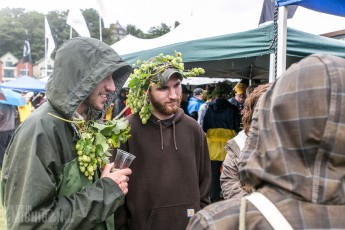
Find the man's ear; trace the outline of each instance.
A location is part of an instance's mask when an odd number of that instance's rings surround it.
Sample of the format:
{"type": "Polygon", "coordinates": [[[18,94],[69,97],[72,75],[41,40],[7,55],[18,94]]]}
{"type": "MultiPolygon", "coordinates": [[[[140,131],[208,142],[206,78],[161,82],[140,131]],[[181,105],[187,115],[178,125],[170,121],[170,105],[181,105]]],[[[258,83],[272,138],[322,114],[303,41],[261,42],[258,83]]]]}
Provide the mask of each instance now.
{"type": "Polygon", "coordinates": [[[147,94],[146,100],[148,101],[146,102],[150,102],[150,90],[148,91],[149,90],[144,90],[144,93],[147,94]]]}

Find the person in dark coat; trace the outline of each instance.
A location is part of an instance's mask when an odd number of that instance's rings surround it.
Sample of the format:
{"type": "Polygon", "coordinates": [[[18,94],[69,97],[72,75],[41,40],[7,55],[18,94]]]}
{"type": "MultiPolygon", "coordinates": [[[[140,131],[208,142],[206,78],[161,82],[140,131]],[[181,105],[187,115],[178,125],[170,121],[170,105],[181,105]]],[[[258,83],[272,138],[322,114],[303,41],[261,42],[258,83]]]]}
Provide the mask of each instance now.
{"type": "Polygon", "coordinates": [[[0,170],[2,167],[3,160],[5,152],[5,151],[10,141],[15,129],[15,119],[16,113],[15,108],[14,106],[0,103],[0,170]]]}
{"type": "MultiPolygon", "coordinates": [[[[112,118],[115,118],[126,106],[126,101],[127,97],[128,89],[124,88],[123,87],[120,91],[119,95],[116,98],[114,102],[113,112],[112,114],[112,118]]],[[[125,115],[125,111],[124,113],[119,117],[124,117],[125,115]]]]}
{"type": "Polygon", "coordinates": [[[202,124],[202,128],[207,135],[207,139],[210,156],[212,172],[212,183],[210,192],[211,202],[215,202],[220,200],[221,194],[220,196],[221,188],[220,183],[221,167],[226,155],[224,148],[228,140],[236,136],[240,129],[241,118],[239,109],[228,101],[227,98],[231,90],[231,86],[227,81],[217,83],[213,92],[216,99],[209,103],[208,108],[206,111],[202,124]]]}

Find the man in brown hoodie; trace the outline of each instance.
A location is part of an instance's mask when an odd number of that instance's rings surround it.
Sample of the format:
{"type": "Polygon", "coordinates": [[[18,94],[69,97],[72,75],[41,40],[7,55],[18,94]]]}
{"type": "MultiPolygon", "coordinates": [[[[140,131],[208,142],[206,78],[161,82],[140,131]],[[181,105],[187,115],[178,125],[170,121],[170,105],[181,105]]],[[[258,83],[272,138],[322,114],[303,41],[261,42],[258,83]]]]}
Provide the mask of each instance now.
{"type": "Polygon", "coordinates": [[[181,85],[182,77],[181,72],[173,68],[168,68],[156,77],[160,83],[151,83],[148,94],[149,102],[153,107],[152,114],[144,125],[137,112],[128,117],[131,127],[131,137],[126,145],[121,147],[136,156],[136,160],[131,165],[133,175],[128,183],[131,191],[126,197],[125,206],[116,214],[116,229],[148,229],[165,230],[170,229],[179,230],[185,229],[191,216],[210,203],[209,196],[209,190],[211,181],[210,162],[205,134],[199,125],[195,120],[184,113],[180,106],[182,91],[181,85]]]}

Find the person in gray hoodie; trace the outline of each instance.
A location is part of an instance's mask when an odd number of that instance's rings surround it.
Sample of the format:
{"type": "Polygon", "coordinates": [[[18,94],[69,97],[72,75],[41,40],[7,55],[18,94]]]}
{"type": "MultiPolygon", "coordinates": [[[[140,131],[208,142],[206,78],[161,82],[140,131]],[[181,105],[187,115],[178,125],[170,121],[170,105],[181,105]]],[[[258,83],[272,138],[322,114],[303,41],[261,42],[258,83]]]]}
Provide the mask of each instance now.
{"type": "Polygon", "coordinates": [[[116,209],[124,203],[124,198],[128,191],[127,183],[131,170],[127,169],[111,172],[112,164],[107,164],[103,170],[99,166],[91,181],[79,170],[78,157],[76,149],[76,143],[79,138],[76,126],[63,120],[71,120],[75,117],[83,118],[87,117],[95,121],[101,118],[109,105],[128,77],[132,69],[128,64],[124,62],[112,48],[97,39],[78,37],[67,41],[57,50],[53,75],[48,81],[46,88],[47,102],[42,105],[27,118],[15,132],[12,140],[5,154],[1,183],[1,193],[2,203],[6,210],[7,227],[11,229],[114,229],[114,219],[113,215],[116,209]]]}

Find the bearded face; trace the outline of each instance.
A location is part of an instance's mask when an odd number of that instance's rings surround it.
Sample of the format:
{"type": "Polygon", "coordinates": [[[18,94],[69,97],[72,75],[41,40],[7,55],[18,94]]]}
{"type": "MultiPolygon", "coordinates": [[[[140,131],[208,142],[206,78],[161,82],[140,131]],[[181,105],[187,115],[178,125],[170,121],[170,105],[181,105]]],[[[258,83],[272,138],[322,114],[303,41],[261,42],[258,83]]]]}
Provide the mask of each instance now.
{"type": "Polygon", "coordinates": [[[172,115],[178,112],[180,107],[181,101],[181,97],[177,97],[176,99],[170,99],[166,101],[160,101],[160,100],[150,93],[150,99],[152,104],[156,111],[163,115],[167,116],[172,115]]]}
{"type": "Polygon", "coordinates": [[[160,118],[161,119],[166,119],[170,116],[178,112],[180,107],[181,102],[182,90],[181,83],[178,77],[177,77],[172,76],[169,80],[166,85],[159,88],[155,85],[152,85],[150,92],[149,90],[149,95],[150,101],[152,104],[154,108],[153,114],[160,118]]]}

